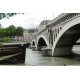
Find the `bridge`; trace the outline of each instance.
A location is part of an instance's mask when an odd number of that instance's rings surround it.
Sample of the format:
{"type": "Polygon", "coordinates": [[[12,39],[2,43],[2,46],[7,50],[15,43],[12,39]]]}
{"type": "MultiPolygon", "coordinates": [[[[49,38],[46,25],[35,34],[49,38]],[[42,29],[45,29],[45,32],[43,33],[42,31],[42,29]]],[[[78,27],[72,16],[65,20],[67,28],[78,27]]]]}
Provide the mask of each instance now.
{"type": "Polygon", "coordinates": [[[30,42],[31,44],[32,49],[36,50],[40,50],[48,52],[46,54],[50,53],[49,54],[49,55],[54,56],[67,56],[71,54],[72,53],[72,49],[77,40],[80,38],[80,13],[63,13],[61,14],[53,20],[51,21],[46,25],[45,26],[42,30],[39,30],[36,34],[31,40],[30,42]]]}

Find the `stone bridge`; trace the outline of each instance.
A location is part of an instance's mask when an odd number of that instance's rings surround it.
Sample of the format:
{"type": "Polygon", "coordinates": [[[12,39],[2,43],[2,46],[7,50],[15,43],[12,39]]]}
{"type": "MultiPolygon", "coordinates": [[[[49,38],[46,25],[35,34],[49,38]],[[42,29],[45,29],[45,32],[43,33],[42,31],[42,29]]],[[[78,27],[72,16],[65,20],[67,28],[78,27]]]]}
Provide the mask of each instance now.
{"type": "Polygon", "coordinates": [[[65,56],[70,55],[73,47],[76,42],[80,37],[80,13],[63,13],[61,14],[53,20],[51,21],[46,25],[45,24],[45,28],[40,31],[32,38],[31,43],[31,47],[36,50],[44,50],[48,52],[49,50],[50,52],[49,54],[52,56],[65,56]]]}

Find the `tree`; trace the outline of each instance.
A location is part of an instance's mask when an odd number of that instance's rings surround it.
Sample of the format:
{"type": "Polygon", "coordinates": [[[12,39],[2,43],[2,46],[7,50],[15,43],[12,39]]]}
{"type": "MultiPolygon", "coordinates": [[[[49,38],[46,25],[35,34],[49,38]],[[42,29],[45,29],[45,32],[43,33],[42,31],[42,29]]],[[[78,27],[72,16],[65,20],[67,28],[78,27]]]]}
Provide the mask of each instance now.
{"type": "Polygon", "coordinates": [[[18,14],[25,14],[23,13],[0,13],[0,19],[7,18],[11,17],[18,14]]]}
{"type": "Polygon", "coordinates": [[[0,28],[0,38],[5,36],[6,33],[5,28],[0,28]]]}
{"type": "Polygon", "coordinates": [[[6,28],[6,36],[8,36],[12,37],[16,35],[16,27],[14,25],[10,25],[10,26],[6,28]]]}
{"type": "MultiPolygon", "coordinates": [[[[17,32],[17,30],[15,26],[14,25],[10,25],[8,28],[4,28],[0,27],[0,40],[6,37],[10,37],[11,39],[11,37],[16,36],[17,32]]],[[[0,20],[4,18],[8,18],[18,14],[25,14],[23,13],[0,13],[0,20]]],[[[22,35],[23,30],[22,29],[21,31],[19,27],[18,35],[22,35]],[[20,31],[22,32],[20,34],[19,30],[20,31]]],[[[8,39],[9,39],[9,38],[5,38],[8,39]]]]}
{"type": "Polygon", "coordinates": [[[24,31],[23,27],[19,26],[20,27],[17,27],[16,31],[17,35],[16,33],[17,36],[22,36],[24,31]]]}
{"type": "Polygon", "coordinates": [[[21,26],[16,28],[14,25],[10,25],[9,27],[5,28],[0,28],[0,38],[7,37],[22,36],[24,31],[23,27],[21,27],[21,26]]]}

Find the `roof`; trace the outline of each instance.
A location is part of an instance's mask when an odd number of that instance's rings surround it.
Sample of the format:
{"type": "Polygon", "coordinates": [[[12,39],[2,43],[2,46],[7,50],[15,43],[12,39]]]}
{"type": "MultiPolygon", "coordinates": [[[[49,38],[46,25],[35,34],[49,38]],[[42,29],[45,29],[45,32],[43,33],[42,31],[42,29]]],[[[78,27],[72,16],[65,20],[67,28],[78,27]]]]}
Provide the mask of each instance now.
{"type": "Polygon", "coordinates": [[[44,20],[42,21],[41,21],[40,25],[46,25],[52,20],[44,20]]]}

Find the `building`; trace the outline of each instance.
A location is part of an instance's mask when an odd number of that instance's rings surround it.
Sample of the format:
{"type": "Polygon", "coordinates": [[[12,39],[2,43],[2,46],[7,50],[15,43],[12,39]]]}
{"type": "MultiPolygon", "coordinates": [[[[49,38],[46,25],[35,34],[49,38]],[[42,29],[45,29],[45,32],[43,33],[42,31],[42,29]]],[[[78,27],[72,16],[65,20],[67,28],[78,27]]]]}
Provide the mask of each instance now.
{"type": "Polygon", "coordinates": [[[23,36],[16,36],[13,38],[13,42],[14,41],[18,42],[17,41],[23,42],[27,42],[28,40],[28,34],[29,36],[28,31],[27,29],[24,29],[23,36]]]}
{"type": "Polygon", "coordinates": [[[52,20],[44,20],[39,24],[38,29],[38,31],[40,31],[45,28],[46,28],[46,25],[52,20]]]}

